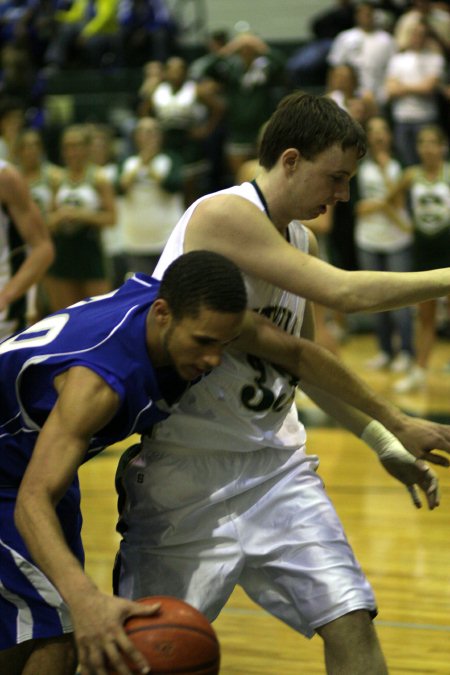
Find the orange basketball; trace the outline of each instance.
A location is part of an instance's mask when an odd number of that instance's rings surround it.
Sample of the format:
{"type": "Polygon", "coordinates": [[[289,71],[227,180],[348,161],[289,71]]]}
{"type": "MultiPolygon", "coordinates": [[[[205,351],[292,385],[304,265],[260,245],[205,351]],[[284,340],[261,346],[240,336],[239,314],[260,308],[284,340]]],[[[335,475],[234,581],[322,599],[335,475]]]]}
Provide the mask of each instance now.
{"type": "Polygon", "coordinates": [[[147,604],[160,603],[160,609],[155,615],[130,618],[125,624],[125,630],[135,645],[146,657],[151,667],[151,675],[218,675],[220,665],[220,647],[216,634],[209,622],[203,614],[182,600],[168,596],[154,596],[136,600],[147,604]]]}

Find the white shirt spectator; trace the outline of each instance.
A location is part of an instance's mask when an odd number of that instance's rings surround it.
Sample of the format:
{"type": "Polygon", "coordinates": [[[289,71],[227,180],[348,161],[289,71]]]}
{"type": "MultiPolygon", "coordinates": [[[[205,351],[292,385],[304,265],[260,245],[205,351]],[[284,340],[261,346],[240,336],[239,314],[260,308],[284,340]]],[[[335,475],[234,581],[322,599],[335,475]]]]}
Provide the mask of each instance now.
{"type": "MultiPolygon", "coordinates": [[[[414,87],[428,80],[436,79],[436,84],[444,79],[445,69],[445,60],[440,53],[424,51],[422,52],[409,50],[401,53],[395,54],[390,61],[387,72],[387,80],[393,79],[402,85],[414,87]]],[[[439,117],[438,104],[433,89],[428,94],[422,93],[408,93],[392,98],[392,115],[394,120],[398,122],[404,122],[425,123],[437,121],[439,117]]]]}
{"type": "Polygon", "coordinates": [[[367,91],[371,92],[378,102],[382,103],[384,99],[384,91],[383,86],[388,62],[396,50],[395,43],[391,35],[383,30],[366,31],[357,27],[339,33],[333,43],[328,58],[329,64],[333,66],[345,64],[349,64],[354,67],[358,74],[359,80],[359,90],[362,94],[367,91]]]}

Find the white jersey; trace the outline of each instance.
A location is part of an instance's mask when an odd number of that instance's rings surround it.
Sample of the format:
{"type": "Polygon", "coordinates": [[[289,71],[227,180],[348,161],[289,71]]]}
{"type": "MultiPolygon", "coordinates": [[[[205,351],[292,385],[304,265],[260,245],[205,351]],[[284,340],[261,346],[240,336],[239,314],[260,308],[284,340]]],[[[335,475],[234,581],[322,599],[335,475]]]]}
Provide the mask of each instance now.
{"type": "MultiPolygon", "coordinates": [[[[355,242],[359,248],[366,251],[385,253],[392,253],[403,249],[411,245],[413,240],[412,227],[406,208],[397,208],[398,217],[403,221],[405,229],[401,229],[382,209],[368,214],[356,214],[355,242]]],[[[357,177],[360,199],[372,199],[382,201],[386,199],[390,185],[397,182],[400,178],[402,171],[400,163],[395,159],[391,158],[384,169],[368,155],[361,163],[358,169],[357,177]]]]}
{"type": "Polygon", "coordinates": [[[156,116],[164,129],[187,129],[195,122],[201,121],[206,117],[205,106],[197,101],[197,84],[193,81],[188,80],[175,92],[169,82],[163,82],[158,85],[155,90],[152,97],[152,102],[156,116]]]}
{"type": "MultiPolygon", "coordinates": [[[[304,444],[306,436],[304,428],[299,422],[294,400],[296,382],[285,373],[260,359],[240,353],[226,353],[220,366],[194,386],[183,396],[177,408],[168,420],[156,426],[152,436],[155,440],[202,450],[252,451],[264,447],[295,449],[304,444]]],[[[267,282],[244,274],[248,297],[249,307],[263,314],[284,330],[296,336],[300,336],[305,304],[304,300],[267,282]]],[[[214,195],[208,195],[196,201],[186,212],[173,230],[153,275],[159,280],[169,264],[183,253],[185,232],[193,212],[199,203],[214,195]]],[[[236,195],[247,199],[264,211],[264,206],[252,183],[245,183],[214,194],[236,195]]],[[[306,229],[299,223],[293,220],[288,227],[289,242],[294,246],[304,251],[308,251],[308,237],[306,229]]]]}
{"type": "Polygon", "coordinates": [[[124,248],[128,254],[159,254],[163,249],[174,226],[183,213],[183,198],[181,192],[171,192],[165,189],[161,184],[173,170],[173,161],[168,154],[161,152],[150,160],[146,165],[142,166],[141,158],[136,154],[125,159],[122,176],[136,175],[124,198],[122,214],[123,218],[124,248]]]}

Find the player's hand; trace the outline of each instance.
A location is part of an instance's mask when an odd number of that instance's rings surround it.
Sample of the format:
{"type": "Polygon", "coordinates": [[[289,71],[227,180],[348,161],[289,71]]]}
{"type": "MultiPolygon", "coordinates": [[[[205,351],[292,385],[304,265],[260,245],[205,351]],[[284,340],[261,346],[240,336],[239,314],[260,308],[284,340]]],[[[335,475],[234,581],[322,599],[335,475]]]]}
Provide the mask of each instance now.
{"type": "Polygon", "coordinates": [[[450,453],[450,425],[444,425],[419,418],[415,418],[404,415],[404,423],[401,429],[393,431],[395,435],[409,452],[417,458],[425,460],[430,463],[446,467],[450,465],[449,459],[435,452],[438,450],[450,453]]]}
{"type": "Polygon", "coordinates": [[[156,613],[161,605],[157,603],[150,605],[144,605],[120,598],[97,592],[84,599],[75,607],[71,606],[80,670],[80,675],[107,675],[107,665],[121,675],[131,675],[136,672],[145,673],[150,672],[150,665],[129,639],[124,629],[124,623],[130,616],[147,616],[156,613]],[[133,666],[133,671],[127,666],[127,662],[131,662],[133,666]]]}
{"type": "Polygon", "coordinates": [[[429,509],[432,510],[440,504],[439,482],[436,474],[423,460],[417,459],[412,462],[401,456],[397,457],[392,456],[388,458],[380,460],[387,472],[405,485],[416,508],[422,508],[422,502],[419,491],[422,491],[426,499],[429,509]]]}

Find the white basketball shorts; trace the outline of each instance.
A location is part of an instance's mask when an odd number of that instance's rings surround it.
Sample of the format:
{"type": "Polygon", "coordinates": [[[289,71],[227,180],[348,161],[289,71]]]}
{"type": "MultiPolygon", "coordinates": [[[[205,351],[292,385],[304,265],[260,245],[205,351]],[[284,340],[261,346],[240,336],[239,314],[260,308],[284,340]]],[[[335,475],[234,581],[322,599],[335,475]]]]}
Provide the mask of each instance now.
{"type": "Polygon", "coordinates": [[[316,456],[306,455],[303,448],[293,451],[265,448],[249,453],[188,450],[146,440],[139,454],[125,466],[121,479],[126,494],[118,527],[123,535],[116,567],[116,591],[128,598],[165,594],[180,597],[199,609],[212,621],[224,606],[237,583],[241,585],[251,599],[272,614],[310,638],[317,628],[352,611],[366,609],[375,617],[376,607],[373,592],[354,556],[333,506],[316,471],[318,460],[316,456]]]}

